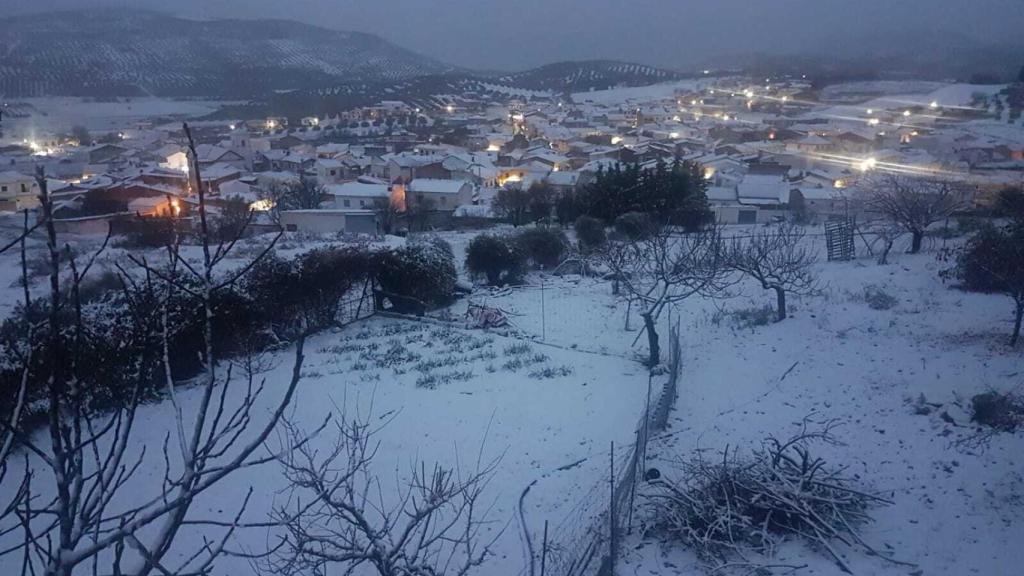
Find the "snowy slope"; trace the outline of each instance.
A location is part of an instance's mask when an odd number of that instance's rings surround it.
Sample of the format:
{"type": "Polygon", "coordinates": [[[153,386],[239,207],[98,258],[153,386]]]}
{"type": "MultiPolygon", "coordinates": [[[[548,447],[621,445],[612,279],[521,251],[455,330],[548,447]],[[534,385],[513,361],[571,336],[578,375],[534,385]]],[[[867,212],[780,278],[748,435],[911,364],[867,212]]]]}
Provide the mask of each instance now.
{"type": "Polygon", "coordinates": [[[194,95],[232,97],[254,96],[271,90],[304,88],[339,82],[397,80],[423,74],[447,72],[452,68],[389,43],[371,34],[333,31],[288,21],[260,20],[249,21],[235,20],[193,21],[145,11],[102,9],[8,17],[0,30],[0,93],[9,96],[67,95],[194,95]]]}

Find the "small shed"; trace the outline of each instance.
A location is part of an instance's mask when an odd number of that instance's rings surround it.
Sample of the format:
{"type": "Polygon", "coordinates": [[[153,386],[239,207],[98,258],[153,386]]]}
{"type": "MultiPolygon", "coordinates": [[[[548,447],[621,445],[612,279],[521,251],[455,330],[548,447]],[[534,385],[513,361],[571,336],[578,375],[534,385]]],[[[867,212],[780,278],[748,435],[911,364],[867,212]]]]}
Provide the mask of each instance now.
{"type": "Polygon", "coordinates": [[[376,211],[370,210],[312,209],[283,211],[280,215],[280,221],[285,230],[322,234],[343,232],[361,234],[378,234],[379,228],[376,211]]]}

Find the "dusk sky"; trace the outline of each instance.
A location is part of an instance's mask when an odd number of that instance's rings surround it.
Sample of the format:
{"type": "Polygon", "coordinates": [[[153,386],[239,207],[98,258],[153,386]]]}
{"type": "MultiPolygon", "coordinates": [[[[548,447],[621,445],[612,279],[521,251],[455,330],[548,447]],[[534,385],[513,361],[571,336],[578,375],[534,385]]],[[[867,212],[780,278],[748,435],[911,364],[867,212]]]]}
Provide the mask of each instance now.
{"type": "Polygon", "coordinates": [[[287,18],[338,29],[372,32],[403,46],[452,64],[481,69],[522,69],[559,60],[608,58],[681,68],[713,56],[761,52],[784,53],[821,50],[833,36],[851,39],[882,34],[921,33],[946,34],[950,30],[982,42],[1008,42],[1024,28],[1024,2],[1018,0],[777,0],[771,3],[743,0],[235,0],[2,0],[0,6],[16,12],[95,6],[131,6],[156,9],[182,17],[205,18],[287,18]]]}

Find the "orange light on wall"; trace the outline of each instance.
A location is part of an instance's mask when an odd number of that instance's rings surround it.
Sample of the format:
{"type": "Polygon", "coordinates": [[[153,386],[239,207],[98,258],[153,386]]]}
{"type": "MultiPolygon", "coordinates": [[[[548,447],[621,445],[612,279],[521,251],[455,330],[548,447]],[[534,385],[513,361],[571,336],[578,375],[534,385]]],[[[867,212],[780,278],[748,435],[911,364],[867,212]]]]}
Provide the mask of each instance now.
{"type": "Polygon", "coordinates": [[[391,187],[389,202],[393,210],[400,212],[404,212],[406,209],[406,188],[404,184],[396,184],[391,187]]]}

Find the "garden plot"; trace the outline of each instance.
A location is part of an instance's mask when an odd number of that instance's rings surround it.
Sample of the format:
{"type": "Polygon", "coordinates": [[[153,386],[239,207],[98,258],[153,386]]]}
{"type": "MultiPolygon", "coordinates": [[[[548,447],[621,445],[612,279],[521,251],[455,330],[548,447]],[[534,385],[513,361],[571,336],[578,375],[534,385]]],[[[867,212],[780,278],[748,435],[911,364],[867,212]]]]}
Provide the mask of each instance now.
{"type": "MultiPolygon", "coordinates": [[[[381,428],[373,468],[387,494],[420,462],[469,469],[498,460],[483,500],[492,505],[481,540],[497,537],[492,558],[477,574],[518,575],[524,565],[517,508],[521,492],[535,482],[524,505],[527,522],[536,534],[547,520],[560,521],[578,501],[578,487],[590,484],[605,473],[608,444],[632,442],[636,420],[642,409],[647,386],[647,373],[639,364],[473,331],[466,331],[432,323],[373,318],[334,333],[319,335],[306,341],[303,375],[287,417],[296,428],[313,431],[329,413],[361,416],[381,428]]],[[[273,463],[234,475],[197,499],[196,515],[232,515],[241,506],[250,487],[254,491],[243,521],[264,522],[272,508],[288,497],[280,467],[273,463]]],[[[129,507],[133,499],[147,497],[163,477],[160,448],[174,421],[166,402],[141,407],[136,423],[139,444],[148,446],[147,465],[132,482],[117,505],[129,507]]],[[[292,368],[292,355],[286,351],[260,358],[267,389],[254,414],[263,414],[278,398],[292,368]]],[[[275,539],[264,529],[249,529],[236,534],[234,550],[264,551],[275,539]]],[[[216,574],[253,574],[248,559],[225,558],[216,565],[216,574]]],[[[200,544],[205,530],[193,527],[183,542],[177,560],[200,544]]],[[[333,444],[334,432],[330,426],[313,440],[312,449],[326,452],[333,444]]],[[[199,400],[198,390],[181,389],[177,395],[186,412],[199,400]]],[[[15,569],[13,556],[0,559],[0,574],[15,569]]],[[[244,387],[237,386],[231,393],[241,397],[244,387]]]]}
{"type": "Polygon", "coordinates": [[[539,534],[545,520],[560,522],[579,501],[583,488],[606,475],[608,445],[613,441],[621,445],[631,442],[647,390],[647,372],[641,365],[618,358],[571,351],[475,331],[466,331],[435,324],[376,319],[353,326],[350,331],[318,341],[307,368],[311,373],[303,385],[317,390],[304,392],[298,399],[299,410],[313,409],[305,419],[315,421],[315,412],[328,397],[339,401],[347,392],[348,402],[373,403],[375,414],[393,414],[394,421],[382,431],[378,465],[383,471],[405,466],[412,460],[451,462],[457,452],[464,462],[474,460],[482,444],[485,458],[503,455],[489,490],[497,500],[492,516],[497,530],[511,521],[497,548],[497,557],[480,572],[488,574],[518,574],[524,565],[516,507],[521,491],[536,481],[523,505],[532,533],[539,534]]]}

